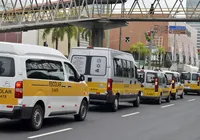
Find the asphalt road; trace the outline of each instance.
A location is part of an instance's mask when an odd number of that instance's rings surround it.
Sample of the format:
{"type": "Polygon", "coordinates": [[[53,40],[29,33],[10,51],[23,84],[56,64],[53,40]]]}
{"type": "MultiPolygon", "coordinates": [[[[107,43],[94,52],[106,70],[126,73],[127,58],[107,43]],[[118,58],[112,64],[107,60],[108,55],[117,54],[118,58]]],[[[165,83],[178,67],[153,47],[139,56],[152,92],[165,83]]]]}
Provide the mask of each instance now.
{"type": "Polygon", "coordinates": [[[41,130],[33,132],[26,130],[26,125],[19,121],[12,121],[4,119],[0,120],[0,140],[24,140],[28,139],[33,140],[135,140],[200,140],[200,135],[199,131],[200,127],[200,113],[199,109],[200,105],[200,96],[194,95],[187,95],[184,99],[180,99],[159,105],[148,103],[141,104],[140,108],[135,108],[128,104],[123,105],[118,112],[114,113],[108,111],[105,107],[101,108],[97,106],[91,106],[86,120],[83,122],[75,122],[72,116],[57,118],[45,119],[44,126],[41,130]]]}

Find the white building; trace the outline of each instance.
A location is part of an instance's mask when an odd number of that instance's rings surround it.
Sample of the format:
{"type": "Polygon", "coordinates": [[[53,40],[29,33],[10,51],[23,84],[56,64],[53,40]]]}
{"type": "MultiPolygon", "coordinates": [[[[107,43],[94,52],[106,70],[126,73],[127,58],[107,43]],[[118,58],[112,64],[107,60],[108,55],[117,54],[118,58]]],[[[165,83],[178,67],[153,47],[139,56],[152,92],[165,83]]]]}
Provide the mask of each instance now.
{"type": "MultiPolygon", "coordinates": [[[[22,43],[27,44],[39,45],[43,46],[44,41],[45,42],[48,44],[48,48],[49,47],[55,48],[55,43],[52,43],[51,34],[49,35],[47,35],[46,39],[42,39],[43,31],[44,30],[31,30],[33,31],[23,32],[22,35],[22,43]]],[[[68,44],[67,35],[65,35],[65,37],[63,41],[61,41],[59,40],[58,46],[58,50],[64,54],[64,55],[68,56],[68,44]]],[[[84,47],[88,47],[89,46],[89,42],[88,42],[84,40],[80,37],[80,46],[84,47]]],[[[77,40],[73,38],[71,41],[71,47],[77,47],[77,40]]]]}
{"type": "MultiPolygon", "coordinates": [[[[173,35],[175,34],[169,34],[169,46],[171,47],[172,55],[173,57],[175,53],[178,54],[179,54],[179,60],[180,64],[183,64],[185,58],[185,66],[183,65],[179,65],[183,67],[182,68],[188,65],[192,66],[193,67],[198,67],[199,69],[199,62],[197,50],[197,30],[189,25],[185,23],[175,23],[171,22],[170,21],[169,26],[185,26],[188,32],[186,33],[188,34],[179,34],[173,35]],[[174,47],[175,45],[175,49],[174,47]]],[[[173,70],[175,70],[177,69],[177,65],[175,63],[172,67],[173,70]]],[[[175,58],[176,60],[176,57],[175,58]]]]}

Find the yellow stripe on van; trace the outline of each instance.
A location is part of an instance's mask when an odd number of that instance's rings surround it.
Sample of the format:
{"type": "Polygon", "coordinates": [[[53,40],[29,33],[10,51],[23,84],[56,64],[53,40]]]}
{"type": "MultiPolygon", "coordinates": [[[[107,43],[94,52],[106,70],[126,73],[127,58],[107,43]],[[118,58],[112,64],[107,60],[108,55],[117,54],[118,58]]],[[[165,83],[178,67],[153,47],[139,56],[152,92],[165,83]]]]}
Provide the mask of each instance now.
{"type": "MultiPolygon", "coordinates": [[[[112,89],[114,96],[116,93],[125,94],[137,94],[139,92],[140,88],[140,84],[129,84],[117,83],[113,83],[112,85],[112,89]]],[[[89,93],[106,93],[107,91],[107,82],[87,82],[89,90],[89,93]]]]}
{"type": "Polygon", "coordinates": [[[88,94],[87,85],[83,83],[68,82],[58,81],[39,80],[24,80],[23,83],[23,96],[85,96],[88,94]]]}
{"type": "Polygon", "coordinates": [[[14,96],[14,89],[12,88],[0,88],[0,104],[15,105],[19,104],[18,103],[18,98],[17,100],[14,96]]]}

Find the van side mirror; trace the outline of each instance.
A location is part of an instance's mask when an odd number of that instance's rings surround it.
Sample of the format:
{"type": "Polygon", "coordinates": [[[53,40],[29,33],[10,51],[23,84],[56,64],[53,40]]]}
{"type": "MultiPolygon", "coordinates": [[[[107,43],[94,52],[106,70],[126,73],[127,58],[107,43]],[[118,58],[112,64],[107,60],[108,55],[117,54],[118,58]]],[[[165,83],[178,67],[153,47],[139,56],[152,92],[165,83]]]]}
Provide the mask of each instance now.
{"type": "Polygon", "coordinates": [[[85,76],[84,75],[80,75],[79,80],[80,81],[85,81],[85,76]]]}

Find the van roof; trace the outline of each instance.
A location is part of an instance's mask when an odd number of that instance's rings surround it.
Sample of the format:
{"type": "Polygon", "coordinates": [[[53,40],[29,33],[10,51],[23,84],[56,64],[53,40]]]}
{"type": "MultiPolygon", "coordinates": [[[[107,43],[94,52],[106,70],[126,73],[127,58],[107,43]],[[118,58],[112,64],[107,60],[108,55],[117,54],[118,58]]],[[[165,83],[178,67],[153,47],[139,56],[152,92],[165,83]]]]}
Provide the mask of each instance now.
{"type": "Polygon", "coordinates": [[[86,49],[91,50],[89,49],[94,50],[108,50],[118,52],[127,54],[133,56],[129,53],[125,52],[113,49],[109,48],[99,47],[94,47],[90,48],[86,47],[75,47],[77,48],[71,48],[74,49],[82,50],[80,49],[85,50],[86,49]]]}
{"type": "Polygon", "coordinates": [[[58,57],[65,59],[67,59],[62,53],[55,49],[41,46],[26,44],[12,43],[4,42],[0,42],[0,53],[8,53],[18,55],[32,55],[30,54],[37,55],[35,54],[42,55],[47,55],[51,56],[58,57]]]}
{"type": "Polygon", "coordinates": [[[166,73],[170,73],[179,74],[181,74],[175,71],[169,71],[165,70],[162,72],[166,73]]]}

